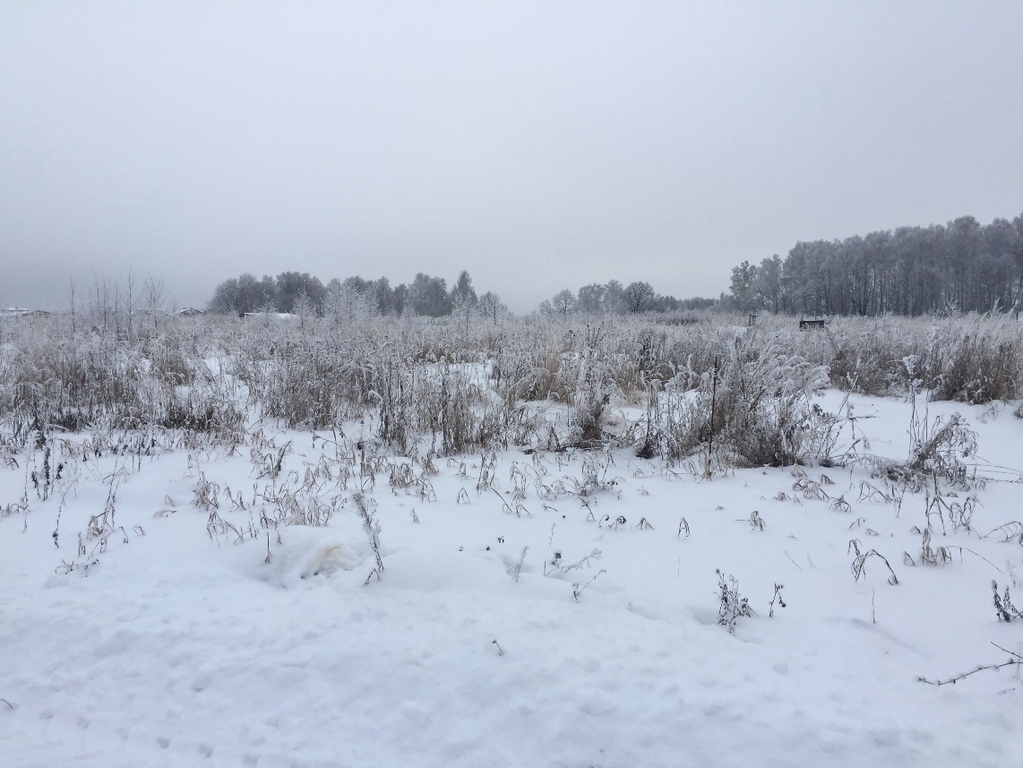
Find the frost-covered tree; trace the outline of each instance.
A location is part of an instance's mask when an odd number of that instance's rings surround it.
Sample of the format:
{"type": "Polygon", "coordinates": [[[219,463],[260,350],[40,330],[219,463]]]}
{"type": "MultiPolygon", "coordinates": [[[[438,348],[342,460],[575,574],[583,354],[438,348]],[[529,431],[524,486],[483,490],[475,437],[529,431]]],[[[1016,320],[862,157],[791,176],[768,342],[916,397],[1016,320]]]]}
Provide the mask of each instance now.
{"type": "Polygon", "coordinates": [[[446,287],[446,282],[443,278],[432,277],[423,273],[418,273],[409,289],[409,303],[413,312],[417,315],[435,317],[449,315],[452,309],[451,300],[446,287]]]}
{"type": "Polygon", "coordinates": [[[640,313],[646,310],[656,294],[653,288],[648,282],[636,281],[628,285],[623,291],[623,296],[627,310],[631,313],[640,313]]]}
{"type": "Polygon", "coordinates": [[[781,258],[777,254],[770,258],[765,258],[757,269],[756,278],[756,292],[760,296],[763,308],[775,313],[781,311],[783,304],[783,288],[782,277],[783,271],[781,258]]]}
{"type": "Polygon", "coordinates": [[[390,296],[390,312],[395,315],[400,316],[404,314],[409,307],[409,287],[403,283],[394,287],[390,296]]]}
{"type": "Polygon", "coordinates": [[[574,312],[576,308],[576,299],[574,294],[569,289],[563,289],[554,296],[551,300],[551,305],[552,313],[562,317],[566,317],[574,312]]]}
{"type": "Polygon", "coordinates": [[[317,307],[309,296],[303,293],[295,299],[292,312],[300,318],[300,328],[303,332],[308,329],[313,319],[317,314],[317,307]]]}
{"type": "Polygon", "coordinates": [[[589,314],[600,314],[606,311],[605,303],[606,299],[607,289],[606,285],[594,283],[580,287],[578,290],[576,308],[578,312],[589,314]]]}
{"type": "Polygon", "coordinates": [[[604,303],[604,311],[608,313],[617,314],[625,314],[628,310],[628,306],[624,286],[617,280],[612,279],[605,284],[604,303]]]}
{"type": "Polygon", "coordinates": [[[475,306],[478,300],[477,295],[473,287],[471,278],[468,271],[462,270],[457,281],[451,290],[451,301],[452,307],[460,305],[472,307],[475,306]]]}
{"type": "Polygon", "coordinates": [[[495,292],[488,291],[478,298],[478,306],[481,316],[495,324],[497,323],[500,317],[507,314],[507,308],[501,301],[499,296],[495,292]]]}
{"type": "Polygon", "coordinates": [[[797,242],[782,262],[778,280],[778,256],[761,262],[751,291],[748,282],[748,261],[733,271],[733,286],[728,298],[734,307],[746,309],[758,301],[769,309],[807,314],[847,314],[875,316],[886,313],[913,315],[931,313],[1006,310],[1023,304],[1023,215],[1011,222],[999,218],[984,226],[971,216],[960,217],[943,226],[903,227],[850,236],[843,240],[797,242]]]}
{"type": "Polygon", "coordinates": [[[275,302],[278,312],[285,313],[292,313],[297,299],[303,295],[307,296],[315,306],[321,306],[326,290],[318,278],[310,276],[308,273],[284,272],[277,276],[275,283],[276,289],[275,302]]]}
{"type": "Polygon", "coordinates": [[[757,268],[747,260],[743,262],[732,270],[730,290],[732,298],[737,309],[742,312],[755,312],[759,307],[759,299],[756,289],[757,268]]]}
{"type": "Polygon", "coordinates": [[[376,314],[376,300],[369,290],[359,290],[359,283],[350,279],[342,282],[335,278],[328,283],[324,303],[325,309],[324,314],[340,325],[350,325],[367,321],[376,314]]]}
{"type": "Polygon", "coordinates": [[[275,303],[276,286],[273,279],[268,276],[258,279],[250,273],[245,273],[239,277],[226,280],[217,286],[207,308],[212,312],[242,314],[260,311],[269,303],[275,303]]]}
{"type": "Polygon", "coordinates": [[[370,291],[376,304],[376,311],[381,315],[385,315],[394,314],[393,303],[393,291],[390,286],[389,280],[385,277],[381,277],[370,285],[370,291]]]}

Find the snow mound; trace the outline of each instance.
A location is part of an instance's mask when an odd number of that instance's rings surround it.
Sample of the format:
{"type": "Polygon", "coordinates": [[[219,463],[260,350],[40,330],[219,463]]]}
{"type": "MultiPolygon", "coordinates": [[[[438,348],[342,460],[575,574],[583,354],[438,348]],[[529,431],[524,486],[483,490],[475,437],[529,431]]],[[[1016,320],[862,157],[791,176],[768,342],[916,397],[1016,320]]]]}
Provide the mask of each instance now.
{"type": "Polygon", "coordinates": [[[350,572],[362,565],[370,554],[368,546],[361,542],[353,542],[339,536],[336,529],[295,526],[280,530],[277,534],[270,534],[269,548],[262,551],[263,561],[259,560],[256,548],[252,544],[239,548],[238,557],[240,566],[245,574],[278,588],[290,589],[331,577],[340,572],[350,572]]]}

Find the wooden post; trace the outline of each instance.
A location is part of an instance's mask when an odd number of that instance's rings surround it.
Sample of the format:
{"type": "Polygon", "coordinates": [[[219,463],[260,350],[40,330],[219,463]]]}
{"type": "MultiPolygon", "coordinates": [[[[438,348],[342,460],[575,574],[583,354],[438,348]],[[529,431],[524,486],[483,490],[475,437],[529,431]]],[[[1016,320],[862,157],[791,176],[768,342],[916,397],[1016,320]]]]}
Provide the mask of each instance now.
{"type": "Polygon", "coordinates": [[[719,358],[715,356],[712,384],[712,401],[710,419],[710,433],[708,443],[708,451],[704,469],[704,477],[710,479],[712,475],[711,466],[714,431],[714,421],[716,406],[716,386],[718,374],[719,362],[719,358]]]}

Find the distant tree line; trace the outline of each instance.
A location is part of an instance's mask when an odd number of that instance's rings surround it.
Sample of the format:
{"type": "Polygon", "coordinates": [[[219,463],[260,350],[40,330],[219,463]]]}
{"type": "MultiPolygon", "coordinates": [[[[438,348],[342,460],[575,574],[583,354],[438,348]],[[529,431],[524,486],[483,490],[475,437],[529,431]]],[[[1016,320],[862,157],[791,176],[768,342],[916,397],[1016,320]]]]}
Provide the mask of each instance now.
{"type": "Polygon", "coordinates": [[[507,311],[497,294],[489,291],[478,297],[468,271],[462,271],[454,285],[449,289],[445,279],[419,273],[410,285],[400,284],[392,287],[387,277],[369,280],[356,276],[341,280],[334,278],[324,286],[318,278],[305,273],[283,272],[275,278],[267,276],[257,279],[252,273],[226,280],[217,286],[207,308],[210,312],[243,314],[266,312],[326,316],[342,319],[361,320],[374,316],[399,316],[405,314],[438,317],[459,313],[467,315],[473,311],[496,320],[499,314],[507,311]]]}
{"type": "Polygon", "coordinates": [[[1023,214],[1012,220],[996,219],[986,226],[969,216],[958,218],[944,226],[906,227],[833,241],[798,242],[783,261],[777,254],[756,266],[747,261],[732,270],[730,293],[721,297],[722,306],[745,312],[766,311],[812,315],[853,315],[874,316],[888,313],[911,316],[932,313],[1019,311],[1023,305],[1023,214]]]}
{"type": "Polygon", "coordinates": [[[541,314],[549,316],[567,316],[573,314],[636,314],[648,312],[667,312],[710,308],[718,302],[713,299],[694,298],[683,300],[658,294],[649,283],[638,281],[625,285],[615,279],[603,284],[594,283],[580,287],[575,293],[568,289],[561,290],[550,299],[542,301],[539,307],[541,314]]]}

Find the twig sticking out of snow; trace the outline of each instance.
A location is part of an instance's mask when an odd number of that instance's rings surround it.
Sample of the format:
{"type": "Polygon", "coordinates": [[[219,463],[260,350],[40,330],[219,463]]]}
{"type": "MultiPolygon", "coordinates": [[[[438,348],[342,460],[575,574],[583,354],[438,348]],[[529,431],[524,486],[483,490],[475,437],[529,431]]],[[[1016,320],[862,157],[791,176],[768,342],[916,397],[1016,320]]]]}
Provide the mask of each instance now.
{"type": "Polygon", "coordinates": [[[992,642],[991,644],[1000,650],[1015,658],[1013,658],[999,664],[994,664],[980,665],[972,670],[944,680],[931,680],[921,676],[917,678],[918,682],[924,683],[935,686],[954,685],[959,681],[979,672],[985,670],[997,671],[1005,667],[1012,666],[1023,667],[1023,656],[1017,653],[1008,650],[992,642]]]}

